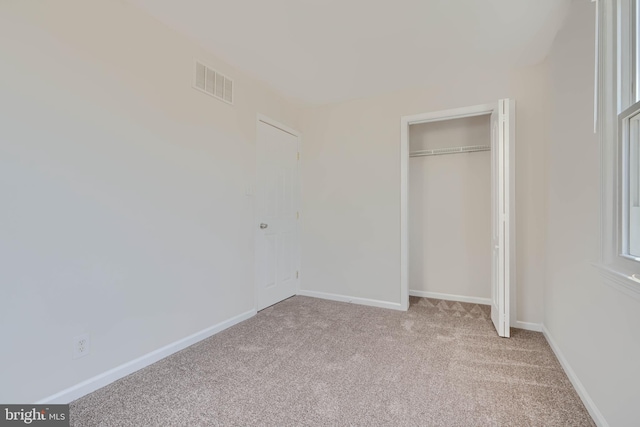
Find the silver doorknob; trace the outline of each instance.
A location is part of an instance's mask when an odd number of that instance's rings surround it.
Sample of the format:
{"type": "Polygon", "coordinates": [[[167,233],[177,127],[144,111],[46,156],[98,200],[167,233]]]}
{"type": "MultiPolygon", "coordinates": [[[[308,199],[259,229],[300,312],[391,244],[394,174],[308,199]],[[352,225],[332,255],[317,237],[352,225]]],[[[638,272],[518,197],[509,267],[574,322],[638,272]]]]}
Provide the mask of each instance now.
{"type": "Polygon", "coordinates": [[[260,225],[260,229],[266,229],[268,226],[268,224],[262,223],[260,225]]]}

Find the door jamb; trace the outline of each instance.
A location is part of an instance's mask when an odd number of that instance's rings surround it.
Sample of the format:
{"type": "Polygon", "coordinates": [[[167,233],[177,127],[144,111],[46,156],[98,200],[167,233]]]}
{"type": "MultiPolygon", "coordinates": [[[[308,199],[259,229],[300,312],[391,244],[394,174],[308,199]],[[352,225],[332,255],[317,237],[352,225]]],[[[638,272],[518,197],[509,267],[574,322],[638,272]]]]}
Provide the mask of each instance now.
{"type": "Polygon", "coordinates": [[[498,102],[486,104],[405,116],[401,117],[400,177],[400,195],[400,264],[401,269],[400,276],[400,287],[401,309],[406,311],[409,307],[409,280],[408,276],[409,270],[408,264],[409,248],[408,209],[409,147],[409,125],[449,120],[482,115],[488,115],[498,108],[498,102]]]}

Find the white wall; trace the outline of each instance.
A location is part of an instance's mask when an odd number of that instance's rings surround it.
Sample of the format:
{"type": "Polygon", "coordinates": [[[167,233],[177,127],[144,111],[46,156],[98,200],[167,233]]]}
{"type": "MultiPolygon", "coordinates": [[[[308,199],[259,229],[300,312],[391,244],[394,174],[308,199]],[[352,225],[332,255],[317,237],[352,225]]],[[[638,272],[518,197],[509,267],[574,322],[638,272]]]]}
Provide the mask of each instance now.
{"type": "Polygon", "coordinates": [[[537,323],[543,321],[542,296],[544,273],[544,173],[544,140],[548,134],[548,94],[547,67],[545,63],[508,74],[492,70],[451,70],[450,80],[425,83],[425,87],[320,107],[305,109],[302,119],[302,131],[304,135],[303,181],[302,266],[302,288],[307,291],[351,296],[400,303],[400,117],[407,115],[487,103],[509,97],[517,100],[517,151],[516,155],[517,179],[517,274],[516,307],[518,320],[537,323]]]}
{"type": "Polygon", "coordinates": [[[600,148],[593,129],[594,4],[588,2],[574,0],[564,28],[558,35],[549,58],[553,114],[548,151],[548,180],[546,190],[548,197],[546,219],[548,223],[546,250],[547,266],[544,304],[545,310],[544,325],[609,426],[636,426],[640,417],[640,363],[640,302],[610,287],[591,264],[599,260],[599,216],[600,148]]]}
{"type": "Polygon", "coordinates": [[[262,113],[297,128],[297,107],[280,98],[261,83],[254,81],[124,2],[62,0],[54,2],[13,0],[0,2],[0,208],[0,292],[2,303],[0,314],[0,403],[34,402],[172,342],[254,308],[253,199],[244,195],[246,186],[254,181],[256,112],[262,113]],[[236,81],[235,106],[229,106],[191,88],[194,57],[204,60],[236,81]],[[72,337],[83,332],[91,333],[91,355],[72,361],[72,337]]]}
{"type": "MultiPolygon", "coordinates": [[[[409,163],[409,290],[490,299],[491,260],[491,152],[485,151],[471,153],[416,157],[411,157],[409,163]]],[[[410,151],[473,145],[490,145],[490,117],[487,115],[461,119],[410,125],[410,151]]]]}

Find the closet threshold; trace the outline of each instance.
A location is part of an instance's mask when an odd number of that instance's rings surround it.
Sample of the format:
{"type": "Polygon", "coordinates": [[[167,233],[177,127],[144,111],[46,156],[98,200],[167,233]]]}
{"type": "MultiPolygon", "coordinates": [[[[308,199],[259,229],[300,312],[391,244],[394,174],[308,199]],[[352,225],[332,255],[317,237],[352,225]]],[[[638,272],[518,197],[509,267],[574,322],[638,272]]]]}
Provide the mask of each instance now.
{"type": "Polygon", "coordinates": [[[491,147],[487,145],[475,145],[473,146],[468,146],[445,148],[440,148],[429,150],[424,150],[412,152],[408,155],[411,157],[427,156],[438,155],[453,154],[475,152],[486,151],[490,151],[491,147]]]}

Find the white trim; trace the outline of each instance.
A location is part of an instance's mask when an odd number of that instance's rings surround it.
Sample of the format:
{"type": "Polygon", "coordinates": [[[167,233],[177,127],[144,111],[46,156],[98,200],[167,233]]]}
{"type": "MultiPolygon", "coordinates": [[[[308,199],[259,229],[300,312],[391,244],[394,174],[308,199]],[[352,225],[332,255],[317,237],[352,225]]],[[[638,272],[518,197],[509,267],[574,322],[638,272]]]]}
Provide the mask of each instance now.
{"type": "Polygon", "coordinates": [[[303,229],[304,219],[302,199],[303,195],[303,176],[302,172],[305,158],[304,153],[303,137],[301,132],[298,135],[298,151],[299,155],[298,159],[297,178],[298,191],[297,196],[297,210],[299,214],[298,221],[298,251],[297,270],[299,274],[298,279],[297,287],[296,291],[299,291],[302,286],[303,277],[302,268],[302,234],[301,230],[303,229]]]}
{"type": "Polygon", "coordinates": [[[632,103],[630,83],[631,79],[629,60],[631,56],[630,44],[625,42],[631,27],[630,18],[630,2],[625,0],[599,2],[601,15],[600,20],[599,43],[601,51],[599,59],[600,79],[598,83],[599,100],[600,186],[600,261],[591,265],[597,268],[605,284],[636,299],[640,299],[640,284],[633,278],[639,271],[639,264],[637,259],[626,256],[627,240],[625,230],[627,221],[627,202],[624,196],[627,190],[626,165],[622,160],[624,148],[620,118],[624,116],[623,108],[632,103]]]}
{"type": "Polygon", "coordinates": [[[530,331],[541,332],[543,331],[543,325],[540,323],[526,322],[520,321],[516,321],[514,326],[512,327],[516,328],[530,331]]]}
{"type": "Polygon", "coordinates": [[[431,292],[427,291],[409,290],[409,296],[423,297],[444,300],[451,301],[455,301],[468,303],[472,303],[486,305],[491,305],[491,298],[473,297],[450,294],[431,292]]]}
{"type": "MultiPolygon", "coordinates": [[[[409,252],[408,200],[409,184],[408,180],[409,164],[409,126],[415,124],[464,118],[490,114],[499,107],[500,102],[492,103],[406,116],[401,116],[400,165],[400,292],[401,310],[408,310],[409,286],[408,274],[409,270],[408,262],[409,252]]],[[[514,244],[516,240],[515,225],[515,182],[511,182],[509,190],[510,194],[511,213],[510,224],[510,232],[514,244]]],[[[517,317],[515,302],[516,287],[515,280],[511,280],[510,298],[508,302],[510,306],[508,322],[517,317]]],[[[516,267],[515,262],[516,257],[512,254],[510,270],[511,277],[515,278],[516,267]]],[[[509,101],[509,113],[515,122],[515,102],[509,101]]],[[[509,152],[510,158],[510,167],[515,169],[515,151],[509,152]]],[[[512,144],[515,148],[515,129],[509,129],[512,144]]],[[[515,244],[509,249],[515,252],[515,244]]],[[[516,174],[510,171],[514,178],[516,174]]]]}
{"type": "Polygon", "coordinates": [[[77,399],[101,388],[113,382],[154,363],[198,342],[210,337],[226,329],[252,317],[257,314],[255,310],[250,310],[181,339],[93,377],[36,402],[36,404],[67,404],[77,399]]]}
{"type": "Polygon", "coordinates": [[[258,113],[257,116],[257,121],[261,121],[272,126],[277,128],[294,136],[298,138],[300,142],[302,136],[300,132],[277,121],[272,119],[265,115],[258,113]]]}
{"type": "Polygon", "coordinates": [[[400,158],[400,184],[401,188],[400,195],[400,294],[400,303],[403,311],[409,310],[409,242],[408,229],[409,225],[408,218],[408,190],[409,168],[409,155],[410,151],[409,142],[409,125],[413,122],[412,118],[417,116],[401,117],[401,135],[400,158]]]}
{"type": "Polygon", "coordinates": [[[609,425],[603,415],[598,409],[576,374],[571,367],[567,359],[566,359],[545,325],[542,325],[542,331],[550,346],[582,401],[597,426],[602,427],[608,427],[609,425]]]}
{"type": "Polygon", "coordinates": [[[595,46],[594,83],[594,133],[597,133],[598,126],[599,98],[599,66],[600,44],[599,29],[600,31],[599,21],[600,9],[598,0],[590,0],[596,3],[595,8],[595,46]]]}
{"type": "MultiPolygon", "coordinates": [[[[633,19],[633,11],[634,9],[633,0],[624,0],[616,2],[617,9],[613,28],[615,28],[614,36],[616,40],[616,49],[615,56],[617,63],[617,71],[616,75],[617,79],[615,90],[618,98],[616,103],[617,113],[624,111],[630,106],[635,103],[634,97],[633,84],[633,73],[634,67],[633,60],[635,56],[633,50],[634,45],[633,40],[633,30],[634,26],[633,19]]],[[[607,33],[604,38],[606,42],[607,33]]]]}
{"type": "Polygon", "coordinates": [[[516,127],[516,101],[508,98],[504,100],[509,119],[506,123],[508,134],[509,142],[506,147],[506,151],[509,161],[509,166],[506,178],[509,203],[507,205],[509,226],[507,232],[506,247],[508,251],[508,262],[507,266],[509,281],[509,286],[505,289],[507,301],[506,308],[506,321],[509,326],[515,320],[517,321],[517,237],[516,228],[517,230],[516,188],[516,152],[517,148],[516,127]]]}
{"type": "Polygon", "coordinates": [[[597,263],[591,264],[596,268],[597,268],[605,284],[621,292],[638,300],[640,300],[640,286],[639,281],[634,279],[633,277],[611,268],[603,264],[597,263]]]}
{"type": "Polygon", "coordinates": [[[598,129],[600,148],[600,259],[597,265],[605,279],[604,283],[633,296],[637,284],[629,278],[639,272],[640,264],[636,260],[625,256],[626,236],[624,232],[626,219],[624,194],[626,193],[625,164],[623,160],[623,149],[619,133],[619,112],[631,101],[630,91],[625,82],[630,82],[630,65],[627,60],[631,57],[627,44],[623,43],[629,22],[629,12],[629,0],[598,1],[600,8],[599,35],[600,39],[599,70],[599,120],[598,129]],[[622,26],[617,26],[619,18],[622,26]]]}
{"type": "Polygon", "coordinates": [[[313,291],[299,290],[298,295],[334,301],[350,303],[375,307],[398,310],[406,311],[400,303],[369,299],[329,293],[313,291]]]}
{"type": "Polygon", "coordinates": [[[464,118],[491,114],[492,111],[496,109],[497,105],[493,104],[485,104],[452,109],[425,113],[407,116],[402,116],[402,121],[408,124],[418,124],[431,122],[464,118]]]}

